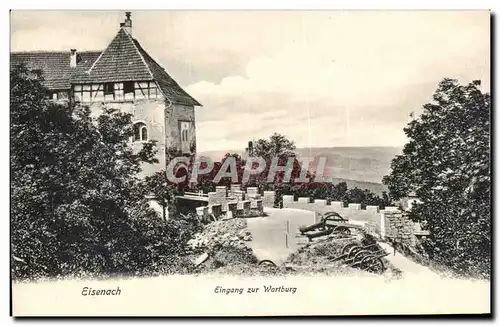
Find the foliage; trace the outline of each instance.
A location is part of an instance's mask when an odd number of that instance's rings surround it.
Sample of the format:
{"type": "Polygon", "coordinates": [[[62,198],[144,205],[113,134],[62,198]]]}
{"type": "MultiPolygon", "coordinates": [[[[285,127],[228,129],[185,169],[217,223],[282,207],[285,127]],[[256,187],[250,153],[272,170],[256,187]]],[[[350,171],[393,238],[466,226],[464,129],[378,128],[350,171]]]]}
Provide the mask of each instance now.
{"type": "Polygon", "coordinates": [[[191,231],[197,230],[196,222],[176,220],[165,223],[148,207],[143,183],[137,178],[142,165],[156,162],[154,142],[148,142],[139,151],[134,151],[128,143],[133,132],[130,115],[104,107],[101,116],[93,119],[87,107],[57,104],[44,98],[48,91],[41,86],[42,77],[40,73],[20,65],[12,69],[10,77],[11,91],[10,113],[11,117],[11,213],[12,269],[14,278],[51,277],[69,275],[143,273],[171,269],[191,231]]]}
{"type": "Polygon", "coordinates": [[[149,196],[153,195],[158,204],[162,206],[163,210],[163,219],[166,220],[167,209],[170,209],[169,215],[176,212],[170,208],[175,207],[175,196],[180,194],[180,192],[175,185],[170,182],[167,177],[165,171],[157,172],[150,176],[146,176],[144,180],[144,189],[149,196]]]}
{"type": "Polygon", "coordinates": [[[266,158],[275,156],[286,155],[294,155],[294,151],[296,147],[293,141],[288,140],[285,136],[277,133],[273,133],[268,140],[264,139],[253,140],[253,156],[256,156],[266,158]]]}
{"type": "Polygon", "coordinates": [[[452,79],[445,79],[439,83],[432,102],[424,105],[422,114],[417,118],[413,119],[404,130],[409,140],[403,150],[403,154],[394,158],[391,165],[392,173],[384,178],[384,183],[388,185],[391,196],[397,199],[405,197],[410,191],[415,191],[422,204],[417,205],[411,212],[412,219],[424,222],[432,235],[423,244],[432,260],[451,267],[461,273],[470,275],[489,276],[491,265],[491,226],[490,133],[490,111],[491,99],[489,94],[480,92],[480,81],[474,81],[467,85],[462,85],[452,79]]]}
{"type": "Polygon", "coordinates": [[[216,268],[236,264],[257,264],[258,260],[253,254],[251,249],[246,248],[239,248],[228,246],[223,246],[218,249],[215,253],[213,259],[213,266],[216,268]]]}

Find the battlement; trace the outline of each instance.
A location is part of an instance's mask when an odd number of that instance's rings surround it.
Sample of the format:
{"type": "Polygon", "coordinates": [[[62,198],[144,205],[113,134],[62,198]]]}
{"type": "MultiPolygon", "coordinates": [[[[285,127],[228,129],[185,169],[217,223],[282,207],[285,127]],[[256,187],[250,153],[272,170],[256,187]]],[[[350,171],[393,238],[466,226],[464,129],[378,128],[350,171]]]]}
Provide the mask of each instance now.
{"type": "Polygon", "coordinates": [[[317,199],[313,200],[309,197],[300,197],[295,200],[293,195],[283,195],[283,208],[292,208],[313,211],[322,215],[328,212],[335,212],[353,222],[363,224],[368,231],[379,238],[384,239],[394,240],[411,244],[415,244],[416,236],[425,236],[430,233],[421,230],[419,223],[412,222],[408,217],[407,214],[395,206],[386,206],[383,210],[375,205],[367,205],[364,209],[360,203],[349,203],[346,205],[340,201],[333,201],[329,202],[324,199],[317,199]]]}
{"type": "MultiPolygon", "coordinates": [[[[380,218],[380,213],[384,211],[379,209],[379,207],[374,205],[370,205],[363,209],[361,203],[349,203],[346,205],[340,201],[333,201],[329,202],[324,199],[317,199],[313,200],[309,197],[300,197],[295,201],[293,195],[283,195],[283,208],[294,208],[308,210],[316,212],[320,214],[324,214],[328,212],[336,212],[342,216],[350,220],[359,221],[378,221],[380,218]]],[[[386,207],[385,210],[394,211],[399,209],[396,207],[386,207]]]]}
{"type": "Polygon", "coordinates": [[[225,215],[227,217],[236,217],[240,218],[262,216],[263,214],[263,203],[266,197],[262,198],[258,192],[258,188],[254,187],[247,187],[246,192],[241,189],[241,184],[232,184],[229,189],[225,186],[217,186],[215,192],[208,192],[208,205],[196,208],[197,214],[202,219],[217,219],[221,218],[225,215]]]}

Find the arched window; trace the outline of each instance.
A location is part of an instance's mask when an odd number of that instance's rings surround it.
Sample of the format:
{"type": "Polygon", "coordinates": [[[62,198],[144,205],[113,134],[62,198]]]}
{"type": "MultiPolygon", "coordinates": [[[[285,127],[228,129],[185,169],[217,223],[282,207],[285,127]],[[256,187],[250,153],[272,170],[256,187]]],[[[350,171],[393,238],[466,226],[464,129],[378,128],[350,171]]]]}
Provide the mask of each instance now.
{"type": "Polygon", "coordinates": [[[147,128],[144,126],[140,128],[141,132],[141,139],[144,141],[148,140],[147,128]]]}
{"type": "Polygon", "coordinates": [[[134,136],[133,140],[134,142],[147,141],[148,139],[148,133],[146,124],[142,122],[138,122],[134,124],[134,136]]]}

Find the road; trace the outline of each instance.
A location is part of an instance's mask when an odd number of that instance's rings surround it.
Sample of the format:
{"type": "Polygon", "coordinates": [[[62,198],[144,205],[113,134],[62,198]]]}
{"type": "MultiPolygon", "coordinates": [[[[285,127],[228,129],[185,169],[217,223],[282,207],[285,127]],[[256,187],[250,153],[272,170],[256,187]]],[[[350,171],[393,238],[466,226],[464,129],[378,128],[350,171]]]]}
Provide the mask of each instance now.
{"type": "Polygon", "coordinates": [[[290,254],[298,249],[295,235],[299,232],[299,226],[308,225],[315,223],[315,214],[314,212],[297,209],[285,209],[265,208],[265,212],[268,216],[264,217],[250,218],[247,221],[247,229],[252,233],[253,239],[250,244],[256,256],[259,260],[271,260],[277,264],[281,264],[290,254]],[[287,220],[288,222],[288,233],[287,230],[287,220]]]}

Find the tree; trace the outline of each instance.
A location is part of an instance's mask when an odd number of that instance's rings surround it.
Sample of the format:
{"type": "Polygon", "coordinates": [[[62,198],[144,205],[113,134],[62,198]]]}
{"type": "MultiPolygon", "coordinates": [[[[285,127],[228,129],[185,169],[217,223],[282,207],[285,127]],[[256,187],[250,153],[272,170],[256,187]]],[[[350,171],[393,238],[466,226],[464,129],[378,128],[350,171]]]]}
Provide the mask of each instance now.
{"type": "Polygon", "coordinates": [[[284,155],[293,155],[296,148],[294,142],[289,140],[284,136],[278,133],[274,133],[270,136],[269,140],[265,139],[259,139],[253,141],[254,150],[252,155],[265,158],[286,154],[284,155]]]}
{"type": "Polygon", "coordinates": [[[142,272],[171,265],[184,241],[184,236],[174,233],[179,231],[176,222],[165,223],[147,206],[145,189],[137,176],[141,169],[141,165],[156,162],[154,142],[147,142],[140,151],[134,151],[128,144],[133,132],[131,116],[105,107],[98,119],[93,119],[87,107],[57,104],[45,99],[47,91],[41,84],[43,78],[39,72],[18,65],[10,71],[11,95],[10,110],[11,116],[11,229],[13,268],[13,277],[27,277],[87,274],[142,272]]]}
{"type": "Polygon", "coordinates": [[[424,105],[422,114],[410,122],[404,130],[409,140],[403,150],[403,154],[394,158],[391,164],[391,173],[382,180],[388,185],[391,196],[396,199],[406,197],[410,191],[415,191],[417,196],[423,202],[413,209],[410,215],[412,219],[425,222],[431,234],[429,239],[423,243],[431,258],[449,266],[462,273],[489,276],[491,263],[490,149],[490,94],[480,91],[480,81],[474,81],[467,85],[462,85],[452,79],[445,79],[440,82],[431,102],[424,105]]]}
{"type": "MultiPolygon", "coordinates": [[[[163,210],[162,215],[163,220],[166,221],[167,219],[166,215],[167,209],[175,206],[175,196],[180,193],[176,186],[177,185],[172,184],[168,179],[165,171],[157,172],[150,176],[146,176],[144,182],[144,186],[149,195],[154,195],[154,199],[161,205],[163,210]]],[[[173,209],[170,209],[170,212],[173,212],[173,209]]]]}

